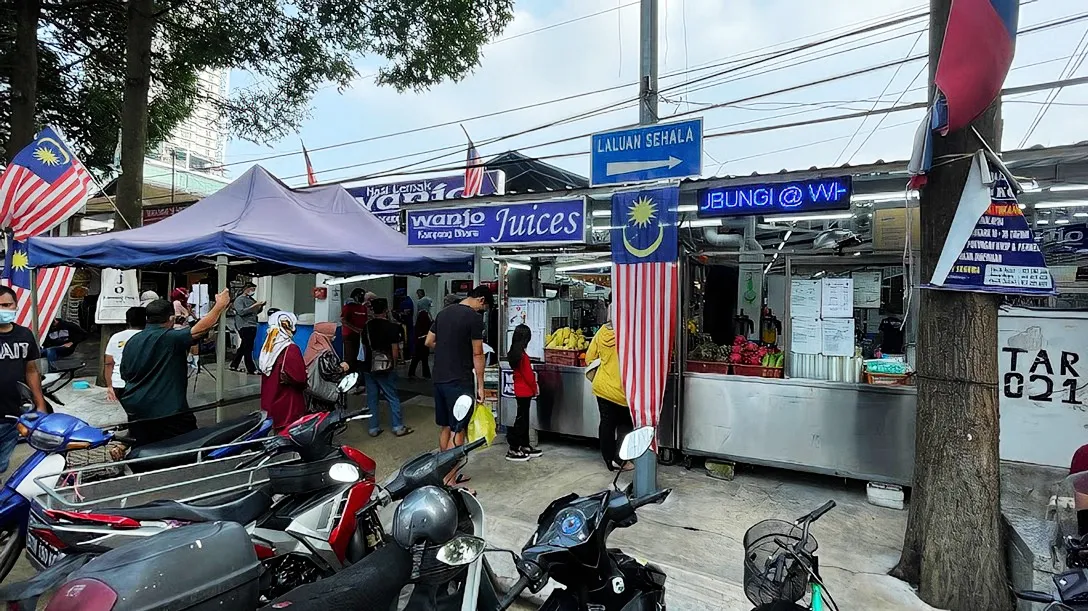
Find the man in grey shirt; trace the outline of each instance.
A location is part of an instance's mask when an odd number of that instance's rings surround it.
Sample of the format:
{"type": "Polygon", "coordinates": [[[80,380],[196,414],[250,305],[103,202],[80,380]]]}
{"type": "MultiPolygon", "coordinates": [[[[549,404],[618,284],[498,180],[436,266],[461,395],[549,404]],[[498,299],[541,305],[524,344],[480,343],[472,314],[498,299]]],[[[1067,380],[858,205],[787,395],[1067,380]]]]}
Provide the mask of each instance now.
{"type": "Polygon", "coordinates": [[[257,371],[253,358],[254,345],[258,323],[258,315],[264,308],[266,303],[262,301],[258,302],[253,297],[256,291],[256,285],[251,282],[244,285],[242,293],[234,300],[235,324],[241,340],[241,344],[235,354],[231,367],[233,371],[240,371],[239,367],[244,357],[247,374],[256,375],[257,371]]]}

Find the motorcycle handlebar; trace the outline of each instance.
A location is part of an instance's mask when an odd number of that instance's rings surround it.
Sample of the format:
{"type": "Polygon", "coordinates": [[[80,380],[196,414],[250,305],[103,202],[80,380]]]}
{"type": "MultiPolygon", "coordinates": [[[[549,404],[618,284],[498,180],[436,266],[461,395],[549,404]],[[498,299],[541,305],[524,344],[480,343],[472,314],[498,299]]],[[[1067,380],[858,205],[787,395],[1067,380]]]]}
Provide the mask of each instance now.
{"type": "Polygon", "coordinates": [[[1046,604],[1056,602],[1054,597],[1050,594],[1038,591],[1014,591],[1016,598],[1026,601],[1042,603],[1046,604]]]}
{"type": "Polygon", "coordinates": [[[517,599],[520,595],[530,584],[530,579],[523,575],[508,592],[499,604],[498,611],[504,611],[510,607],[517,599]]]}
{"type": "Polygon", "coordinates": [[[814,522],[836,506],[836,502],[833,500],[829,500],[829,501],[806,516],[800,521],[805,522],[814,522]]]}
{"type": "Polygon", "coordinates": [[[630,502],[632,509],[637,509],[646,505],[659,503],[664,501],[671,493],[671,489],[667,488],[654,493],[634,499],[630,502]]]}
{"type": "Polygon", "coordinates": [[[461,446],[463,449],[463,453],[467,455],[470,452],[483,446],[487,444],[486,438],[481,438],[477,440],[461,446]]]}

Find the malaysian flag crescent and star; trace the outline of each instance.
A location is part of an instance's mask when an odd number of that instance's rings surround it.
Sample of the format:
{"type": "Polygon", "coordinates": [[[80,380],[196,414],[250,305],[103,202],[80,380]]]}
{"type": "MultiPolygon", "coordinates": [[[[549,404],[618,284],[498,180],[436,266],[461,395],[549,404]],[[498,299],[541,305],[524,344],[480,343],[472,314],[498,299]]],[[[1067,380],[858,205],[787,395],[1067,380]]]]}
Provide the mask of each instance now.
{"type": "MultiPolygon", "coordinates": [[[[30,289],[32,277],[25,243],[10,240],[10,247],[5,250],[3,273],[0,277],[0,282],[13,288],[17,297],[17,311],[16,324],[29,328],[33,325],[30,289]]],[[[55,267],[39,270],[37,275],[39,319],[39,329],[34,330],[39,338],[44,338],[49,325],[57,316],[74,275],[74,267],[55,267]]]]}
{"type": "Polygon", "coordinates": [[[932,140],[934,130],[943,136],[965,128],[997,98],[1013,61],[1018,24],[1019,0],[952,0],[939,61],[935,75],[936,95],[929,112],[917,131],[909,170],[912,174],[911,187],[918,188],[925,184],[925,174],[932,165],[932,140]]]}
{"type": "Polygon", "coordinates": [[[678,186],[612,194],[611,247],[613,259],[612,278],[614,315],[613,323],[617,337],[617,348],[620,371],[635,427],[657,426],[669,363],[678,307],[678,234],[677,230],[679,191],[678,186]]]}
{"type": "Polygon", "coordinates": [[[36,136],[33,142],[18,153],[0,176],[0,227],[10,227],[14,232],[14,238],[20,241],[44,233],[70,217],[84,206],[89,197],[93,178],[53,128],[47,127],[36,136]]]}

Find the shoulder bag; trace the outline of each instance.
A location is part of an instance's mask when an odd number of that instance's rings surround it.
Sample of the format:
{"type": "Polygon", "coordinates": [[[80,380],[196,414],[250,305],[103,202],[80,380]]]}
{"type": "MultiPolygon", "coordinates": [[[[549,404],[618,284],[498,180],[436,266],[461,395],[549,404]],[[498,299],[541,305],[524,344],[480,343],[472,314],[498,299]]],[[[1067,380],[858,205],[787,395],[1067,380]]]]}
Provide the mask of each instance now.
{"type": "Polygon", "coordinates": [[[367,342],[370,346],[371,359],[370,370],[373,373],[382,373],[391,370],[393,367],[392,356],[385,351],[376,349],[369,333],[370,327],[372,323],[368,322],[365,329],[367,334],[367,342]]]}

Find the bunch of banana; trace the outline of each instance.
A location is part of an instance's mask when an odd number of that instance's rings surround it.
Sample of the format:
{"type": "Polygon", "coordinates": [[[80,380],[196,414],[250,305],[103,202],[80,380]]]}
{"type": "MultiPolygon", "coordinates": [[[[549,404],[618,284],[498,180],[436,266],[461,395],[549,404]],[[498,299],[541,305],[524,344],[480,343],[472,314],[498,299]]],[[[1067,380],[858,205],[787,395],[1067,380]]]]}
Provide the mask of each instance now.
{"type": "Polygon", "coordinates": [[[586,350],[590,344],[581,330],[573,330],[567,327],[556,330],[554,333],[547,335],[545,348],[549,349],[570,350],[586,350]]]}

